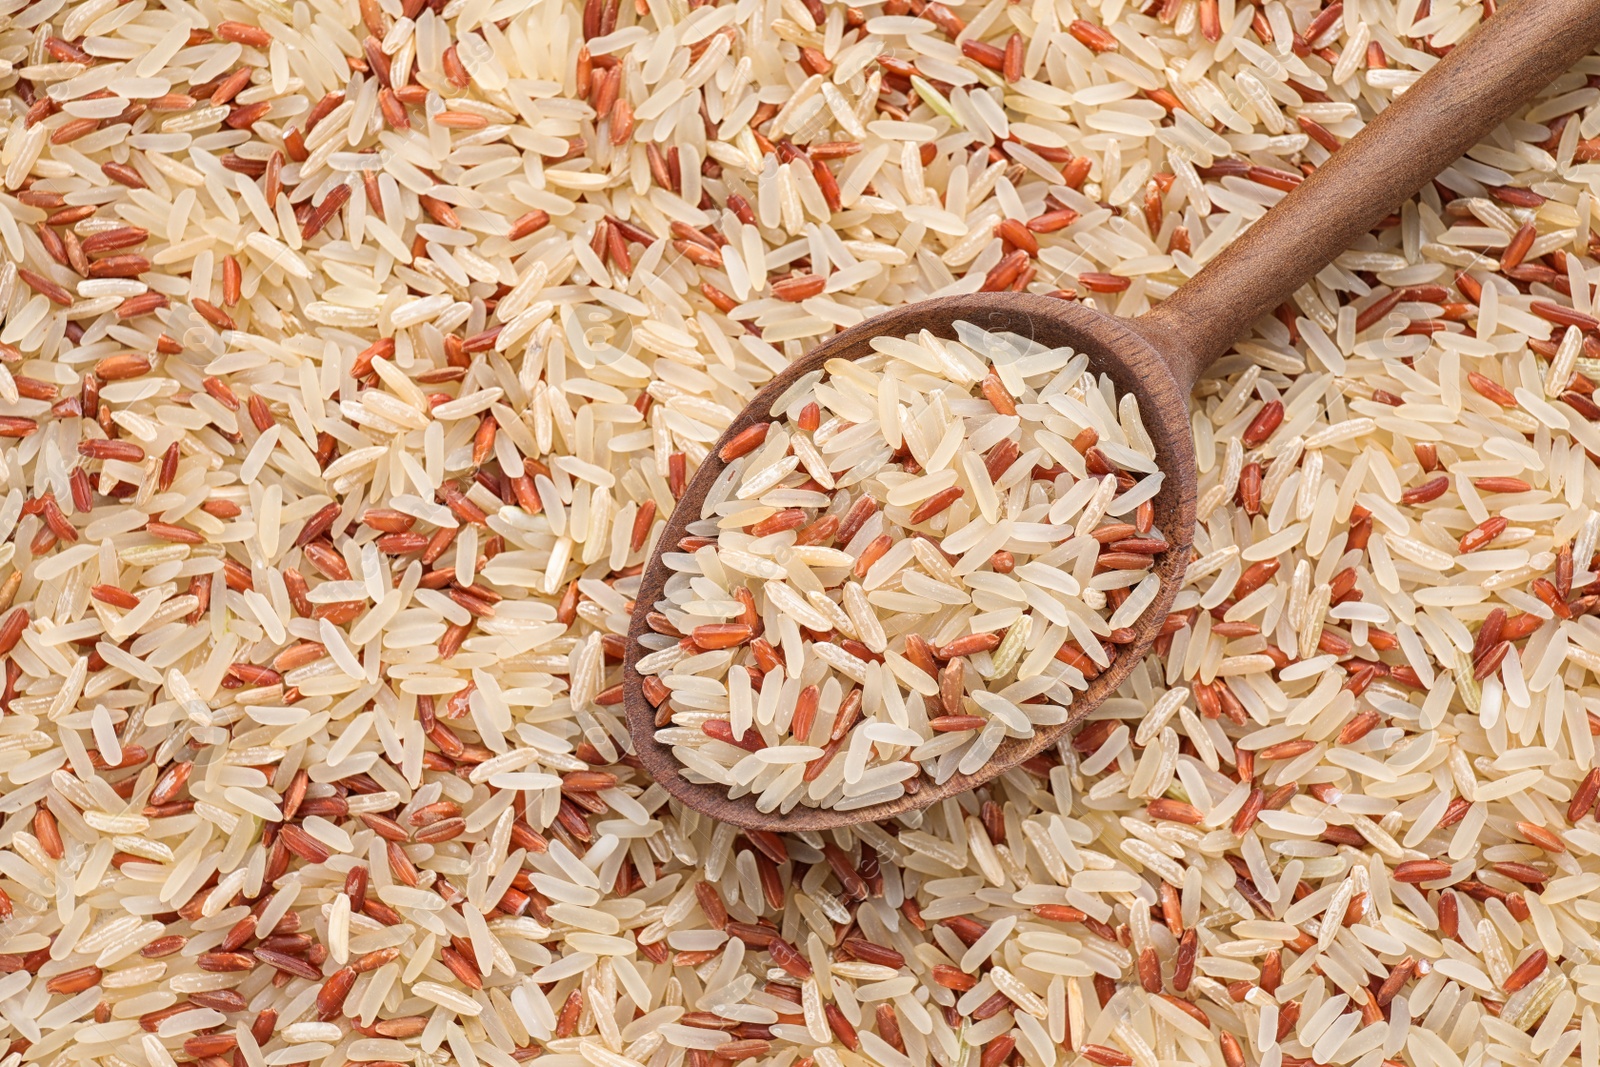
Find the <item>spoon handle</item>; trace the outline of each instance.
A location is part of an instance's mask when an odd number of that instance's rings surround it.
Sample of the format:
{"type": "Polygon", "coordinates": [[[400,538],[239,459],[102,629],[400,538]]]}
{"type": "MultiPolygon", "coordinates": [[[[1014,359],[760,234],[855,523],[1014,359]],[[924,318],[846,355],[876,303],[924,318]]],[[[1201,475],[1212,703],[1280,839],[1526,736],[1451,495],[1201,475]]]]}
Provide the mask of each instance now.
{"type": "Polygon", "coordinates": [[[1326,265],[1494,129],[1514,109],[1589,52],[1600,39],[1600,0],[1517,0],[1506,4],[1292,191],[1168,299],[1133,325],[1164,354],[1184,391],[1259,317],[1274,310],[1326,265]]]}

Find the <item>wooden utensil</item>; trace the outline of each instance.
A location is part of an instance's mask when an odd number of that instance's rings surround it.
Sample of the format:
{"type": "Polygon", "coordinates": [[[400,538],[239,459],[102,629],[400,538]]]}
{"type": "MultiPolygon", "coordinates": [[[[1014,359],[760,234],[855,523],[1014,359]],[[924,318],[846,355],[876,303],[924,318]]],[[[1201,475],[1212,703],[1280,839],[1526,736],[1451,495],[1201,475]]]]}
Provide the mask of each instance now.
{"type": "Polygon", "coordinates": [[[825,341],[766,385],[732,423],[690,480],[643,573],[623,667],[627,719],[635,751],[647,771],[681,802],[715,819],[756,830],[819,830],[887,819],[977,787],[1052,745],[1116,690],[1148,651],[1170,609],[1189,559],[1195,519],[1196,473],[1187,399],[1198,377],[1259,317],[1278,307],[1334,258],[1490,132],[1515,108],[1592,49],[1600,37],[1600,0],[1518,0],[1502,8],[1167,300],[1136,320],[1121,320],[1075,302],[1027,294],[983,293],[937,298],[882,313],[825,341]],[[786,814],[757,812],[754,793],[730,800],[724,787],[688,782],[670,748],[655,739],[655,709],[644,695],[636,664],[647,651],[639,643],[669,575],[661,552],[675,549],[725,464],[717,455],[724,444],[749,426],[771,420],[770,404],[798,378],[834,359],[858,360],[870,354],[873,336],[905,336],[923,329],[950,339],[956,320],[1090,353],[1091,368],[1110,376],[1119,392],[1135,395],[1167,480],[1155,502],[1155,523],[1172,547],[1156,560],[1161,592],[1133,629],[1136,635],[1073,702],[1068,723],[1007,740],[984,768],[880,805],[846,812],[798,806],[786,814]]]}

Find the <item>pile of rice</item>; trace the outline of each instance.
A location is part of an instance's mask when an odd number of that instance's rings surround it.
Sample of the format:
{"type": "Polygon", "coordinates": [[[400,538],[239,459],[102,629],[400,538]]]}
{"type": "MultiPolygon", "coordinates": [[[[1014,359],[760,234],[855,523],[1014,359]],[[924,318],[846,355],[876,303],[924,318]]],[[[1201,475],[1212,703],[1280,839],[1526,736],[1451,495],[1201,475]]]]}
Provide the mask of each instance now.
{"type": "Polygon", "coordinates": [[[771,419],[743,429],[719,448],[720,470],[685,538],[660,557],[672,574],[641,641],[652,651],[637,663],[657,710],[656,740],[671,747],[689,780],[719,785],[734,799],[755,793],[757,811],[787,813],[798,804],[846,811],[889,802],[985,767],[1007,737],[1031,738],[1037,728],[1065,724],[1074,694],[1110,665],[1160,591],[1152,560],[1169,547],[1154,524],[1154,499],[1164,482],[1136,400],[1088,369],[1089,355],[954,321],[955,338],[879,336],[861,360],[834,359],[797,380],[771,402],[771,419]]]}
{"type": "Polygon", "coordinates": [[[1026,287],[1134,315],[1171,292],[1493,9],[1474,0],[1205,0],[839,4],[815,0],[517,2],[9,0],[0,19],[0,483],[0,1062],[138,1067],[390,1063],[576,1067],[1133,1064],[1600,1064],[1596,730],[1600,728],[1600,470],[1594,208],[1600,175],[1600,59],[1581,63],[1264,322],[1197,389],[1192,413],[1203,491],[1197,561],[1155,654],[1072,740],[970,794],[893,824],[827,834],[745,834],[674,808],[626,756],[618,667],[640,565],[687,477],[753,391],[822,338],[883,308],[935,294],[1026,287]]]}

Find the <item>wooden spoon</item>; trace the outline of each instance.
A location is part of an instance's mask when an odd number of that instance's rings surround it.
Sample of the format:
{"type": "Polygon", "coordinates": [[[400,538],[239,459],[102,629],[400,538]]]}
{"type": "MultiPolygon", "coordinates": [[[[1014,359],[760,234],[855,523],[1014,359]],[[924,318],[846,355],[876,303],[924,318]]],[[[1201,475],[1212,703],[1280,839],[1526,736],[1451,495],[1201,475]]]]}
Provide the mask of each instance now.
{"type": "Polygon", "coordinates": [[[1197,480],[1187,397],[1200,376],[1260,316],[1273,311],[1331,261],[1491,131],[1515,108],[1600,42],[1600,0],[1517,0],[1496,13],[1165,302],[1136,320],[1122,320],[1075,302],[1027,294],[983,293],[937,298],[891,310],[842,332],[783,370],[735,419],[690,480],[643,573],[624,663],[625,706],[635,753],[647,771],[681,802],[717,820],[763,830],[820,830],[888,819],[979,786],[1051,746],[1119,688],[1136,663],[1144,658],[1168,613],[1191,555],[1197,480]],[[656,741],[655,709],[646,697],[636,663],[648,651],[639,643],[669,575],[661,552],[675,550],[725,464],[718,454],[727,442],[751,425],[771,421],[770,404],[798,378],[834,359],[856,360],[871,354],[870,339],[928,331],[952,339],[956,320],[1090,353],[1091,368],[1110,376],[1119,392],[1135,395],[1167,480],[1155,503],[1155,523],[1172,547],[1155,561],[1161,592],[1134,627],[1136,639],[1120,648],[1110,667],[1075,696],[1068,723],[1007,740],[983,769],[936,785],[922,778],[919,791],[876,806],[843,812],[798,805],[787,814],[758,812],[754,793],[730,800],[723,786],[690,783],[669,747],[656,741]]]}

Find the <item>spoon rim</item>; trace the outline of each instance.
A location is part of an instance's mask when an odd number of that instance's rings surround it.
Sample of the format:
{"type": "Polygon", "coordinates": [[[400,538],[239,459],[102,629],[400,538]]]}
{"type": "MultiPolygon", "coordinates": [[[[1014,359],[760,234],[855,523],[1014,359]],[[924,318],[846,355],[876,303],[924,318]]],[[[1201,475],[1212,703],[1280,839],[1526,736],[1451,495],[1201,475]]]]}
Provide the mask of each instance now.
{"type": "Polygon", "coordinates": [[[1022,293],[979,293],[935,298],[888,310],[834,335],[788,366],[758,391],[710,448],[669,515],[642,571],[623,662],[623,692],[627,723],[635,755],[647,773],[673,797],[702,814],[755,831],[818,831],[888,820],[984,785],[1060,741],[1113,695],[1149,650],[1170,610],[1188,562],[1194,526],[1196,473],[1187,397],[1159,350],[1131,323],[1073,301],[1022,293]],[[662,557],[686,535],[713,483],[727,466],[719,454],[732,439],[751,426],[774,421],[770,406],[800,378],[841,357],[854,361],[874,353],[869,341],[878,336],[910,337],[924,328],[941,338],[954,338],[956,321],[966,321],[992,332],[1011,331],[1055,347],[1066,344],[1090,356],[1090,369],[1111,376],[1119,396],[1131,393],[1139,399],[1141,418],[1156,447],[1158,467],[1166,476],[1156,500],[1157,522],[1170,548],[1154,558],[1152,572],[1162,580],[1157,597],[1134,624],[1135,639],[1120,646],[1109,667],[1074,694],[1065,723],[1037,727],[1028,738],[1007,738],[984,766],[971,774],[956,774],[937,786],[919,773],[920,789],[890,801],[850,810],[796,804],[790,811],[760,812],[757,792],[730,799],[727,785],[689,782],[671,748],[656,739],[656,710],[645,695],[637,664],[648,653],[640,642],[671,573],[662,557]]]}

